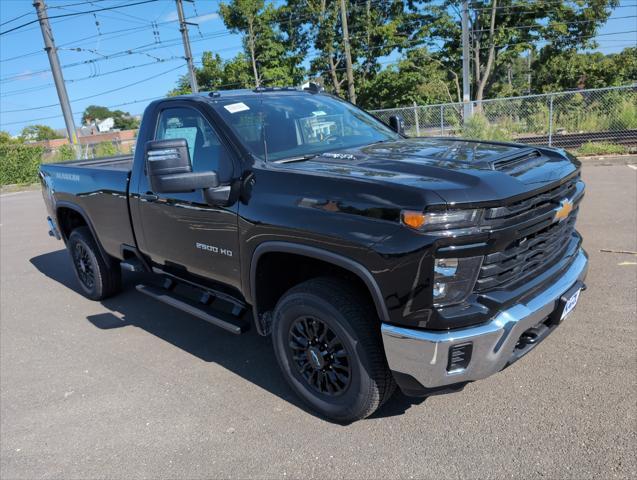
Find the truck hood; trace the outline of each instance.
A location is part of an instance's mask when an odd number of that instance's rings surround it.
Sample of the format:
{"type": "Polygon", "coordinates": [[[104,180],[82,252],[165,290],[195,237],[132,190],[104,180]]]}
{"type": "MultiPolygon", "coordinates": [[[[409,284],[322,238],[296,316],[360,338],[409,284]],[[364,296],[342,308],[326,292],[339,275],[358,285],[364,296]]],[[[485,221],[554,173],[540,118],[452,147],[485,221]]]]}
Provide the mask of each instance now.
{"type": "Polygon", "coordinates": [[[575,158],[562,151],[525,145],[439,138],[416,138],[387,142],[328,152],[307,161],[284,164],[286,168],[314,173],[418,188],[434,192],[449,204],[462,203],[487,203],[522,195],[558,182],[578,169],[580,164],[575,158]]]}

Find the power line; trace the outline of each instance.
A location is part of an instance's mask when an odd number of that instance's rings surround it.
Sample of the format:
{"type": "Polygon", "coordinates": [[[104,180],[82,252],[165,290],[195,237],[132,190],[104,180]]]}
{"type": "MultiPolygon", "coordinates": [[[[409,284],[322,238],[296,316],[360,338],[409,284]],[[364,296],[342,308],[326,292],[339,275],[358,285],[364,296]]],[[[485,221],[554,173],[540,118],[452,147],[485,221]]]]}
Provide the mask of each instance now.
{"type": "MultiPolygon", "coordinates": [[[[69,68],[81,65],[91,64],[112,59],[134,54],[144,54],[151,51],[163,48],[167,48],[179,45],[182,40],[180,37],[163,41],[159,44],[154,42],[108,54],[104,54],[101,58],[80,61],[63,65],[62,68],[69,68]]],[[[192,40],[191,43],[199,42],[213,38],[218,38],[230,34],[225,31],[217,31],[203,37],[192,40]]],[[[0,78],[0,82],[5,82],[10,81],[24,77],[24,73],[16,73],[0,78]]],[[[36,71],[29,72],[29,75],[35,75],[48,72],[49,68],[36,71]]]]}
{"type": "MultiPolygon", "coordinates": [[[[582,41],[596,39],[597,37],[604,36],[619,35],[624,34],[637,33],[637,30],[629,30],[627,31],[613,32],[594,34],[578,36],[572,37],[574,39],[582,41]]],[[[501,44],[495,44],[494,47],[506,47],[518,45],[526,45],[533,46],[542,43],[556,43],[551,39],[538,39],[540,40],[523,41],[517,42],[513,42],[501,44]]],[[[486,46],[480,47],[479,50],[485,50],[491,48],[487,44],[486,46]]]]}
{"type": "MultiPolygon", "coordinates": [[[[8,122],[4,123],[0,123],[0,126],[4,126],[22,124],[26,124],[43,120],[47,120],[61,117],[61,113],[57,115],[54,115],[45,117],[41,117],[27,120],[8,122]]],[[[112,105],[107,105],[106,108],[114,108],[133,104],[155,100],[163,97],[159,96],[155,96],[121,103],[112,105]]]]}
{"type": "MultiPolygon", "coordinates": [[[[176,46],[182,43],[182,38],[172,38],[158,43],[154,42],[138,46],[133,48],[104,55],[103,58],[91,59],[69,64],[63,65],[63,68],[67,68],[124,56],[131,54],[141,54],[154,50],[176,46]]],[[[200,38],[191,39],[191,43],[201,42],[213,38],[218,38],[233,35],[229,30],[225,29],[209,33],[200,38]]],[[[23,73],[17,73],[0,78],[0,82],[4,82],[23,77],[23,73]]],[[[310,16],[299,18],[296,23],[300,24],[315,17],[310,16]]],[[[49,69],[45,69],[29,73],[35,75],[41,73],[46,73],[49,69]]],[[[350,35],[352,39],[364,37],[364,33],[356,35],[350,35]]],[[[414,19],[409,23],[418,23],[419,19],[414,19]]],[[[68,45],[73,42],[69,42],[61,45],[62,46],[68,45]]],[[[125,29],[121,31],[136,30],[134,29],[125,29]]],[[[375,3],[383,0],[374,0],[375,3]]],[[[358,0],[361,4],[363,0],[358,0]]],[[[96,36],[86,37],[93,38],[96,36]]]]}
{"type": "Polygon", "coordinates": [[[7,24],[17,20],[26,16],[32,15],[32,13],[31,11],[13,18],[4,22],[0,23],[0,26],[3,26],[7,24]]]}
{"type": "MultiPolygon", "coordinates": [[[[74,83],[97,78],[121,72],[150,66],[178,60],[183,60],[183,57],[177,56],[172,56],[165,58],[160,58],[155,61],[142,64],[136,64],[97,74],[92,74],[84,77],[76,78],[66,79],[66,83],[74,83]]],[[[41,85],[1,93],[0,98],[41,90],[53,86],[53,82],[41,85]]],[[[242,48],[242,45],[221,48],[223,49],[215,49],[215,53],[225,51],[233,50],[242,48]]],[[[197,53],[197,55],[202,55],[204,51],[197,53]]],[[[200,60],[195,62],[199,64],[203,64],[200,60]]]]}
{"type": "MultiPolygon", "coordinates": [[[[71,103],[72,103],[97,97],[107,94],[116,92],[154,79],[161,76],[182,68],[181,64],[180,66],[165,71],[147,78],[112,89],[72,100],[71,103]]],[[[57,107],[60,103],[54,103],[47,105],[41,105],[36,107],[32,107],[13,110],[3,110],[2,113],[15,113],[27,111],[38,110],[46,108],[57,107]]]]}
{"type": "MultiPolygon", "coordinates": [[[[171,46],[175,46],[179,43],[175,43],[174,45],[162,42],[160,42],[160,45],[153,48],[149,48],[144,51],[138,52],[134,51],[137,49],[141,49],[154,44],[148,44],[140,46],[130,50],[124,51],[126,54],[137,53],[143,53],[147,51],[150,51],[163,48],[168,48],[171,46]]],[[[92,75],[87,77],[75,80],[76,81],[80,81],[86,79],[93,78],[114,73],[132,68],[136,68],[157,63],[159,62],[149,62],[148,64],[138,65],[140,66],[125,67],[125,68],[109,72],[106,72],[103,74],[92,75]]],[[[83,64],[89,64],[94,63],[100,60],[104,60],[109,59],[121,52],[116,52],[115,54],[105,55],[103,59],[96,59],[88,60],[65,66],[66,67],[75,66],[83,64]]],[[[198,41],[205,40],[209,38],[215,38],[227,35],[230,33],[226,31],[215,32],[201,39],[193,40],[193,41],[198,41]]],[[[626,33],[631,33],[635,32],[634,29],[633,31],[619,32],[615,32],[604,34],[600,34],[596,36],[610,35],[614,35],[626,33]]],[[[132,28],[128,29],[125,29],[114,32],[108,32],[104,34],[112,34],[117,32],[128,31],[132,31],[134,30],[139,31],[139,28],[132,28]]],[[[416,42],[423,44],[427,43],[420,39],[416,39],[405,42],[408,44],[416,42]]],[[[393,45],[381,45],[379,46],[374,46],[371,48],[389,48],[393,45]]],[[[551,43],[551,40],[541,40],[537,43],[545,43],[543,42],[551,43]]],[[[508,46],[515,45],[515,43],[511,43],[503,45],[495,45],[498,46],[508,46]]],[[[91,13],[87,11],[88,12],[77,12],[77,14],[91,13]]],[[[517,44],[525,44],[528,42],[517,42],[517,44]]],[[[623,18],[634,18],[634,16],[630,16],[628,17],[620,17],[623,18]]],[[[303,19],[299,19],[299,23],[306,20],[303,19]]],[[[95,95],[94,96],[97,96],[104,94],[104,91],[103,93],[95,95]]],[[[58,7],[50,7],[53,8],[62,8],[63,6],[58,7]]],[[[2,81],[8,80],[6,76],[2,81]]],[[[87,38],[92,38],[96,37],[95,35],[87,38]]],[[[401,46],[404,44],[397,44],[396,46],[401,46]]],[[[85,98],[89,98],[93,97],[93,96],[85,97],[85,98]]],[[[150,3],[148,2],[138,2],[141,3],[150,3]]],[[[173,40],[169,40],[166,42],[171,42],[173,40]]],[[[308,72],[308,75],[312,73],[313,72],[308,72]]],[[[588,39],[596,37],[592,36],[588,39]]],[[[86,51],[89,49],[84,49],[82,50],[86,51]]],[[[130,5],[122,5],[125,6],[132,6],[130,5]]],[[[166,23],[173,23],[171,22],[163,22],[166,23]]],[[[126,88],[126,86],[122,86],[124,87],[119,88],[126,88]]],[[[45,107],[37,107],[40,108],[47,108],[45,107]]],[[[21,74],[15,76],[22,76],[21,74]]],[[[55,18],[54,16],[49,18],[55,18]]],[[[524,28],[521,25],[520,28],[524,28]]],[[[585,38],[584,36],[579,38],[585,38]]],[[[99,0],[93,0],[96,1],[101,1],[99,0]]],[[[76,3],[72,5],[77,5],[76,3]]],[[[70,4],[66,6],[71,6],[70,4]]],[[[110,8],[115,8],[114,6],[110,8]]],[[[121,13],[120,11],[116,13],[121,13]]],[[[483,48],[488,48],[487,46],[483,48]]],[[[178,56],[174,58],[179,58],[178,56]]],[[[336,70],[341,70],[340,68],[336,70]]],[[[175,40],[179,39],[174,39],[175,40]]]]}
{"type": "MultiPolygon", "coordinates": [[[[122,29],[110,32],[105,32],[102,36],[122,32],[128,32],[135,33],[141,29],[152,29],[152,24],[144,27],[122,29]]],[[[8,59],[1,59],[0,62],[10,61],[22,58],[28,55],[32,55],[40,53],[40,50],[24,54],[15,56],[8,59]]],[[[99,37],[101,35],[93,35],[83,38],[74,40],[60,45],[65,46],[75,43],[99,37]]],[[[291,23],[291,25],[298,25],[313,19],[316,18],[313,16],[299,17],[296,21],[291,23]]],[[[156,25],[161,26],[179,21],[176,19],[168,21],[156,23],[156,25]]],[[[224,34],[219,36],[234,35],[227,28],[222,31],[224,34]]],[[[371,5],[382,4],[384,0],[371,0],[371,5]]],[[[367,0],[358,0],[353,4],[360,6],[367,0]]],[[[192,43],[210,38],[205,36],[202,38],[190,41],[192,43]]],[[[286,20],[283,19],[281,20],[272,20],[273,23],[278,21],[282,22],[286,20]]],[[[189,17],[185,20],[191,20],[198,17],[189,17]]],[[[287,18],[291,18],[294,14],[290,14],[287,18]]]]}
{"type": "MultiPolygon", "coordinates": [[[[538,1],[532,2],[525,2],[518,4],[504,5],[496,6],[496,10],[514,10],[518,8],[529,8],[536,5],[547,7],[559,5],[573,6],[562,0],[548,1],[538,1]]],[[[481,6],[482,4],[474,4],[470,5],[470,10],[492,10],[492,6],[481,6]]],[[[613,9],[637,6],[637,2],[636,4],[620,5],[613,7],[613,9]]],[[[587,7],[584,5],[579,5],[574,2],[576,7],[583,9],[587,7]]],[[[531,10],[526,10],[530,12],[531,10]]]]}
{"type": "MultiPolygon", "coordinates": [[[[539,29],[548,28],[560,25],[569,26],[575,24],[579,24],[598,23],[598,20],[583,20],[579,21],[559,22],[549,22],[545,25],[543,25],[538,23],[533,25],[517,25],[509,27],[496,27],[496,31],[503,30],[530,29],[538,28],[539,29]]],[[[637,18],[637,15],[629,15],[631,16],[613,17],[608,19],[607,22],[612,21],[633,18],[637,18]]],[[[470,30],[474,33],[491,31],[490,29],[480,29],[476,30],[470,30]]]]}
{"type": "Polygon", "coordinates": [[[86,3],[94,4],[95,3],[99,3],[107,0],[86,0],[82,2],[78,2],[70,4],[53,6],[47,6],[48,9],[64,9],[68,7],[71,7],[81,5],[86,5],[86,3]]]}
{"type": "MultiPolygon", "coordinates": [[[[144,0],[138,2],[119,5],[97,9],[58,15],[48,16],[49,20],[53,19],[69,17],[73,16],[89,14],[97,12],[117,9],[121,8],[130,7],[138,5],[156,2],[159,0],[144,0]]],[[[37,19],[22,24],[11,29],[0,32],[0,36],[4,35],[11,32],[25,27],[39,21],[37,19]]]]}
{"type": "MultiPolygon", "coordinates": [[[[61,44],[59,47],[63,47],[94,38],[100,37],[104,38],[110,35],[122,32],[127,32],[136,33],[142,30],[151,28],[150,25],[147,27],[130,27],[109,32],[103,32],[102,35],[92,35],[61,44]]],[[[5,59],[0,59],[0,63],[5,62],[16,60],[35,55],[39,54],[43,51],[41,49],[25,53],[5,59]]],[[[115,36],[108,39],[118,38],[120,36],[115,36]]]]}

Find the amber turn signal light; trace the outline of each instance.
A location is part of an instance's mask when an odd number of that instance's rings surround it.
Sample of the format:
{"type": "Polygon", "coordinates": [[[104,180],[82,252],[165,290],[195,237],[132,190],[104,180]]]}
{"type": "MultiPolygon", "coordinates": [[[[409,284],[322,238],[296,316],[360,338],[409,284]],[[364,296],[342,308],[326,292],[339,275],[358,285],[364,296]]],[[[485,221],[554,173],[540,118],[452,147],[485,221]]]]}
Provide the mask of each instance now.
{"type": "Polygon", "coordinates": [[[406,225],[412,228],[417,229],[421,228],[425,224],[426,218],[423,212],[407,211],[402,211],[402,222],[406,225]]]}

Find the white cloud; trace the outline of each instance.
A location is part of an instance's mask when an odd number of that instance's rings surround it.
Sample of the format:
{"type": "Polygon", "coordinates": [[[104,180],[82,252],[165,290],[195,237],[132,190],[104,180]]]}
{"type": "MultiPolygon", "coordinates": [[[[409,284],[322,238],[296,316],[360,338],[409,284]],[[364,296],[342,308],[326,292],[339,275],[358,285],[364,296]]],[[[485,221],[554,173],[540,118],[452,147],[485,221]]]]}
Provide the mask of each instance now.
{"type": "Polygon", "coordinates": [[[175,21],[178,20],[178,14],[176,10],[174,10],[165,15],[163,19],[163,20],[167,22],[175,21]]]}
{"type": "Polygon", "coordinates": [[[46,79],[50,78],[50,72],[33,72],[31,69],[27,69],[11,77],[13,80],[20,81],[25,81],[37,78],[46,79]]]}
{"type": "Polygon", "coordinates": [[[208,13],[210,14],[206,14],[191,18],[187,19],[192,22],[195,23],[204,23],[208,21],[214,20],[219,18],[219,15],[216,13],[208,13]]]}
{"type": "MultiPolygon", "coordinates": [[[[185,20],[195,23],[204,23],[213,20],[218,19],[219,15],[216,13],[208,13],[210,14],[205,14],[194,17],[190,17],[185,20]]],[[[164,21],[168,22],[177,21],[178,19],[178,14],[175,9],[164,16],[164,21]]]]}

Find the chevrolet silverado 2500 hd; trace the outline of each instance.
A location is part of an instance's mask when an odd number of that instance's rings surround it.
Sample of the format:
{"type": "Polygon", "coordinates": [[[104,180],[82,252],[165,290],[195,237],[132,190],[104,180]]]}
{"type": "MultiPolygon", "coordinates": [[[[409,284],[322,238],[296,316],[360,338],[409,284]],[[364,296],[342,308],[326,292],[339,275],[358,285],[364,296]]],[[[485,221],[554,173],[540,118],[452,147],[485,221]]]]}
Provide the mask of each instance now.
{"type": "Polygon", "coordinates": [[[140,292],[238,335],[252,327],[261,335],[271,335],[278,363],[291,388],[321,415],[344,423],[368,416],[390,397],[396,385],[407,395],[427,395],[458,389],[467,383],[495,374],[526,354],[555,329],[576,305],[589,264],[574,224],[584,192],[579,161],[562,150],[450,138],[407,138],[401,134],[401,122],[394,117],[389,127],[353,105],[314,89],[307,91],[283,88],[217,92],[157,100],[146,107],[133,156],[42,165],[40,175],[51,235],[64,240],[85,296],[98,301],[119,292],[122,270],[153,272],[149,281],[136,287],[140,292]]]}

